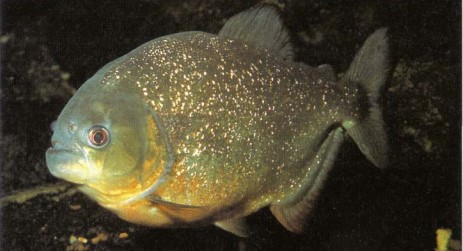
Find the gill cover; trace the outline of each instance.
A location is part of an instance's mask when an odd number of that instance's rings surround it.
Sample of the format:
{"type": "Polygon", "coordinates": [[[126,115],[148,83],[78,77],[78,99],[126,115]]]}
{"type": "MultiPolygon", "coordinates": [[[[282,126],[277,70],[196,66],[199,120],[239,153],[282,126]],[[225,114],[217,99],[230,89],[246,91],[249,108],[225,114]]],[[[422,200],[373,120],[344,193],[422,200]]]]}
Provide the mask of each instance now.
{"type": "Polygon", "coordinates": [[[137,96],[126,96],[114,99],[114,97],[102,106],[112,108],[101,114],[107,114],[107,123],[103,124],[107,126],[111,139],[107,146],[95,149],[92,157],[95,163],[101,162],[102,169],[101,176],[93,180],[87,185],[92,188],[105,195],[122,193],[124,196],[123,201],[127,203],[139,199],[143,198],[153,193],[160,184],[162,184],[172,167],[174,160],[173,152],[171,148],[169,137],[161,120],[157,113],[153,111],[137,96]]]}

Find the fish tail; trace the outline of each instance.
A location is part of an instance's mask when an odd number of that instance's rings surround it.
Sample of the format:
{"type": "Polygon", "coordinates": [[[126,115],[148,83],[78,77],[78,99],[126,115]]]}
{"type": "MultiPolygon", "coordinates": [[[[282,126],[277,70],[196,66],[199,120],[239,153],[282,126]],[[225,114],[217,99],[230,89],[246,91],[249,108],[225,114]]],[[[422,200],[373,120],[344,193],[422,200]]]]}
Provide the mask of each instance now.
{"type": "Polygon", "coordinates": [[[348,135],[352,138],[364,155],[374,164],[378,167],[383,168],[387,165],[388,157],[388,148],[387,137],[381,110],[378,102],[381,90],[385,83],[387,78],[388,52],[387,28],[382,28],[377,30],[371,35],[367,39],[362,47],[355,57],[348,70],[341,82],[345,84],[358,84],[361,93],[365,93],[360,98],[362,103],[367,107],[362,117],[358,121],[345,120],[342,124],[346,130],[348,135]]]}

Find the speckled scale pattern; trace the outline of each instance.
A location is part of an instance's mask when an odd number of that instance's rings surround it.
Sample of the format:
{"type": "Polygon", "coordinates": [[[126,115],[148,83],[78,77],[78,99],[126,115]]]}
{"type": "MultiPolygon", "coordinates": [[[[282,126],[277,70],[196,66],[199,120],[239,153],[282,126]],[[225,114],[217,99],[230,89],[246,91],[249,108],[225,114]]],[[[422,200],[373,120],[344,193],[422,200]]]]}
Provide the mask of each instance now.
{"type": "Polygon", "coordinates": [[[327,134],[327,128],[346,119],[358,119],[357,86],[344,86],[340,88],[334,83],[322,78],[316,69],[297,63],[284,61],[266,50],[232,40],[201,32],[186,32],[159,38],[147,43],[128,54],[122,62],[109,69],[102,83],[121,92],[137,93],[162,120],[166,129],[176,156],[176,162],[168,179],[157,192],[163,199],[183,204],[196,205],[232,204],[238,201],[251,212],[272,202],[281,200],[284,196],[297,190],[301,185],[301,179],[309,175],[308,165],[315,157],[317,147],[327,134]]]}

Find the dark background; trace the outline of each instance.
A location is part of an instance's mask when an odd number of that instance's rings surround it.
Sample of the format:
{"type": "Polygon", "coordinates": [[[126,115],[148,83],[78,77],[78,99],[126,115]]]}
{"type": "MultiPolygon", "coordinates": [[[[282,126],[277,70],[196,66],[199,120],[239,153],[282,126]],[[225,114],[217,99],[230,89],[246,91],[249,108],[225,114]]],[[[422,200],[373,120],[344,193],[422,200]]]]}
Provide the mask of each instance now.
{"type": "MultiPolygon", "coordinates": [[[[344,145],[303,235],[296,235],[284,230],[266,208],[248,218],[253,235],[243,240],[214,227],[191,229],[153,229],[137,226],[124,222],[80,194],[64,197],[57,201],[46,194],[20,204],[15,202],[2,208],[0,250],[228,250],[232,249],[265,250],[433,250],[435,246],[435,231],[439,228],[451,228],[455,239],[461,239],[461,12],[460,1],[441,0],[429,1],[355,1],[289,0],[278,2],[283,11],[283,17],[292,35],[298,60],[314,66],[329,62],[340,74],[346,70],[358,49],[369,34],[379,27],[388,26],[391,45],[390,80],[384,94],[384,112],[392,150],[390,167],[383,172],[373,167],[350,141],[344,145]],[[89,243],[70,243],[71,236],[86,238],[89,243]],[[108,239],[94,244],[89,241],[100,233],[108,239]],[[128,233],[128,238],[120,238],[119,233],[128,233]]],[[[96,0],[3,0],[1,6],[1,133],[1,196],[8,195],[18,190],[58,182],[47,171],[43,157],[51,136],[50,125],[70,98],[73,88],[77,88],[103,65],[145,42],[160,36],[182,31],[199,30],[216,33],[229,17],[258,3],[254,1],[196,0],[186,1],[137,0],[132,1],[96,0]]]]}

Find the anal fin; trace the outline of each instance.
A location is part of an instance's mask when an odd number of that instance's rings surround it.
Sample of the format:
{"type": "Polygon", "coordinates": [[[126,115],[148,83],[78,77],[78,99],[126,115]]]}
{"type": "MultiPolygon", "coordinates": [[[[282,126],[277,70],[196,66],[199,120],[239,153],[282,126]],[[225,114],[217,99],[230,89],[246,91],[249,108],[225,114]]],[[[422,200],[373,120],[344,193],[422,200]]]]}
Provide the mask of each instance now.
{"type": "Polygon", "coordinates": [[[242,218],[237,218],[239,219],[234,219],[221,221],[215,222],[214,225],[224,230],[234,234],[240,237],[248,237],[249,235],[249,229],[244,219],[242,218]]]}
{"type": "Polygon", "coordinates": [[[308,169],[310,173],[307,176],[302,182],[303,186],[293,195],[291,200],[282,204],[275,204],[270,206],[270,210],[280,223],[288,230],[295,233],[302,233],[306,219],[312,209],[325,180],[328,176],[329,171],[333,168],[335,158],[342,143],[344,138],[344,133],[342,128],[337,128],[331,132],[322,144],[317,152],[316,157],[312,160],[308,169]]]}

